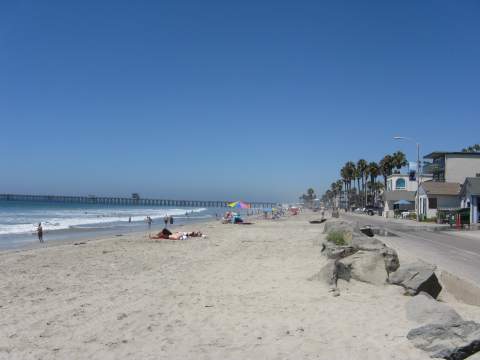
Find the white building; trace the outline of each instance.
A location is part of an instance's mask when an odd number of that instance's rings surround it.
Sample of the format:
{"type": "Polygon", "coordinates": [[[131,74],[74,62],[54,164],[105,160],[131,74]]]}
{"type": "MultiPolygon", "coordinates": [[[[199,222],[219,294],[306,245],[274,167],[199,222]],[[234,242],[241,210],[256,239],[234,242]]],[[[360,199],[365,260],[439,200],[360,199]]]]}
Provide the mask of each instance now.
{"type": "MultiPolygon", "coordinates": [[[[413,211],[415,208],[415,199],[417,188],[417,181],[414,175],[412,178],[410,175],[400,174],[393,174],[387,177],[387,188],[383,195],[384,205],[383,217],[394,217],[395,213],[395,210],[404,211],[413,211]]],[[[420,178],[420,182],[431,180],[431,175],[422,175],[420,178]]]]}

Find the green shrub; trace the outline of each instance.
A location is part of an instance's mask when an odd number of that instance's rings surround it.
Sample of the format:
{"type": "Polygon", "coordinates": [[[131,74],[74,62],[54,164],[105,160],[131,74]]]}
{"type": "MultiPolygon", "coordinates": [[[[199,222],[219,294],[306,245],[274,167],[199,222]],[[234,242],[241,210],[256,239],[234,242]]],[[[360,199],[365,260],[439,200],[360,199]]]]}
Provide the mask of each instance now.
{"type": "Polygon", "coordinates": [[[336,245],[346,245],[346,242],[344,237],[344,233],[341,231],[331,231],[327,236],[327,241],[333,242],[336,245]]]}

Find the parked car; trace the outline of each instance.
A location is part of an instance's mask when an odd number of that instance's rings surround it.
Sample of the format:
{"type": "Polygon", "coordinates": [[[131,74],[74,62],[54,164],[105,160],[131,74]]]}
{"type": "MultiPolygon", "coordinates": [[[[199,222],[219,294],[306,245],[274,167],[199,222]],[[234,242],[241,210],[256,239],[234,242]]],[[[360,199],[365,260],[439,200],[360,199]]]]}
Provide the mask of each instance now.
{"type": "Polygon", "coordinates": [[[381,214],[383,210],[381,207],[373,206],[366,206],[364,212],[367,214],[371,216],[375,215],[373,214],[381,215],[381,214]]]}

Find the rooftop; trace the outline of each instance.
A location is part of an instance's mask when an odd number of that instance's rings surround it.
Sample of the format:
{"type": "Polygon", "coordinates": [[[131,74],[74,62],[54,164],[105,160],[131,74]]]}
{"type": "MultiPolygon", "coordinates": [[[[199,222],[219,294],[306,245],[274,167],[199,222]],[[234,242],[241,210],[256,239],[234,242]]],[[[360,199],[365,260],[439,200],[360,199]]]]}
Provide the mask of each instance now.
{"type": "Polygon", "coordinates": [[[449,182],[426,181],[420,185],[428,195],[450,195],[455,196],[459,194],[461,189],[461,183],[449,182]]]}
{"type": "Polygon", "coordinates": [[[411,201],[415,201],[415,191],[397,190],[393,191],[385,191],[384,194],[384,200],[389,201],[397,201],[402,200],[411,201]]]}
{"type": "Polygon", "coordinates": [[[475,195],[480,195],[480,177],[467,177],[462,187],[462,188],[461,192],[463,196],[468,188],[469,193],[475,195]]]}
{"type": "Polygon", "coordinates": [[[446,155],[465,155],[473,157],[480,157],[480,152],[448,152],[437,151],[433,152],[424,156],[423,158],[426,159],[435,159],[440,157],[444,157],[446,155]]]}

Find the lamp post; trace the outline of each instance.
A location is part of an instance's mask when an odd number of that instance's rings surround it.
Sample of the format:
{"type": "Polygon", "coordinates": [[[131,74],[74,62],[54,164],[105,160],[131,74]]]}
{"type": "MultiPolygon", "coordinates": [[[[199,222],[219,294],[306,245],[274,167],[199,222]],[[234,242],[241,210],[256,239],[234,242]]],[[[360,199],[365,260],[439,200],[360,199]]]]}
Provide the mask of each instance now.
{"type": "Polygon", "coordinates": [[[411,138],[400,136],[396,136],[392,138],[395,140],[403,140],[410,141],[414,143],[416,143],[417,153],[417,172],[416,176],[417,180],[416,203],[416,218],[417,222],[420,221],[419,214],[420,216],[419,188],[421,172],[420,161],[420,144],[415,140],[411,138]]]}

